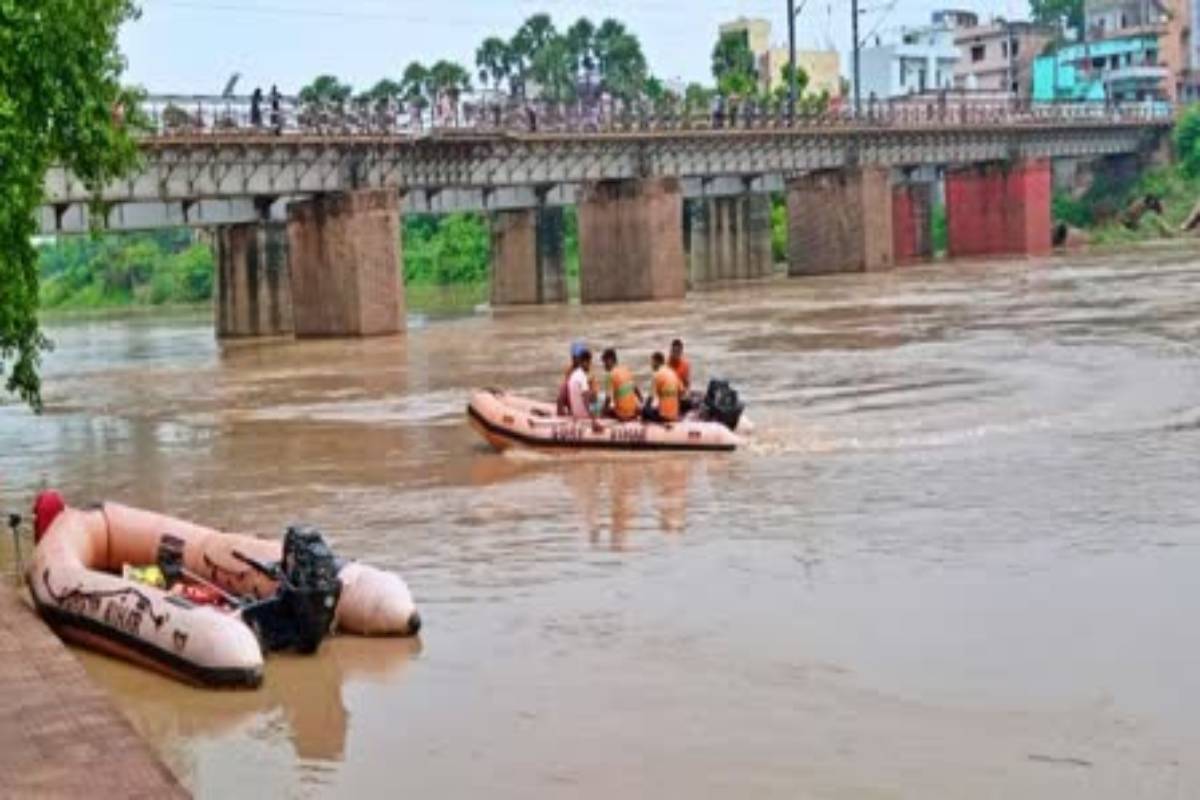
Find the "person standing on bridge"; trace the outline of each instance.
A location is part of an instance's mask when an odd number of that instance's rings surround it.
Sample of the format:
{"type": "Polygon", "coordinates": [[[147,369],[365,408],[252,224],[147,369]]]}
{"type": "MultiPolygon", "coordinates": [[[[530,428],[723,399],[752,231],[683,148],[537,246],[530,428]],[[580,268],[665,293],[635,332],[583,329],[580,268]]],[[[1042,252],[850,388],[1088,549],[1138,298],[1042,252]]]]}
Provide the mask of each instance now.
{"type": "Polygon", "coordinates": [[[276,135],[281,135],[283,128],[283,121],[281,111],[281,96],[276,85],[273,84],[269,95],[271,110],[271,127],[276,135]]]}
{"type": "Polygon", "coordinates": [[[262,108],[263,94],[260,87],[256,87],[251,96],[250,109],[250,123],[253,128],[262,128],[262,108]]]}

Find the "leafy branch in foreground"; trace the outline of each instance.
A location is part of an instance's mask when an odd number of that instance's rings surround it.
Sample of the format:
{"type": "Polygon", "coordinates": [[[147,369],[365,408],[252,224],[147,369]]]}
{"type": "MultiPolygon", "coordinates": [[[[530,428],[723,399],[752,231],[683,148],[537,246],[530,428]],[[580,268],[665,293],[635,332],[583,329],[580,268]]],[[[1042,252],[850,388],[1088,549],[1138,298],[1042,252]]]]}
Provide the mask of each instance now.
{"type": "Polygon", "coordinates": [[[51,165],[60,163],[94,191],[135,164],[138,152],[130,133],[137,96],[119,83],[124,64],[117,42],[119,26],[139,13],[132,0],[0,0],[0,375],[7,391],[18,395],[37,411],[41,409],[40,355],[49,345],[38,324],[38,258],[31,239],[36,233],[35,214],[43,199],[45,174],[51,165]]]}

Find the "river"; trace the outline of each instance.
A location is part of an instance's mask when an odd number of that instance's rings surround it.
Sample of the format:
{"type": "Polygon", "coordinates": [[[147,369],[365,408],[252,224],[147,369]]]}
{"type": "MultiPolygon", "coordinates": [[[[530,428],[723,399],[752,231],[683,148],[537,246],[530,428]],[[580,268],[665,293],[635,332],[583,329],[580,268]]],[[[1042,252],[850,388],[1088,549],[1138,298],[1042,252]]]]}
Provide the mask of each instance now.
{"type": "Polygon", "coordinates": [[[977,263],[765,284],[694,294],[684,303],[488,311],[413,321],[407,336],[377,340],[216,344],[207,317],[52,324],[43,417],[0,406],[0,502],[24,508],[37,487],[55,485],[77,502],[108,497],[227,527],[277,534],[293,519],[317,523],[343,552],[402,572],[417,596],[426,626],[419,641],[334,639],[315,658],[273,657],[258,693],[199,692],[90,654],[84,663],[185,784],[200,797],[451,797],[1180,798],[1200,795],[1200,249],[1165,248],[1040,262],[977,263]],[[684,335],[698,375],[726,375],[742,392],[758,432],[736,455],[596,458],[492,454],[464,421],[470,388],[497,384],[549,396],[573,337],[616,346],[644,377],[648,352],[684,335]]]}

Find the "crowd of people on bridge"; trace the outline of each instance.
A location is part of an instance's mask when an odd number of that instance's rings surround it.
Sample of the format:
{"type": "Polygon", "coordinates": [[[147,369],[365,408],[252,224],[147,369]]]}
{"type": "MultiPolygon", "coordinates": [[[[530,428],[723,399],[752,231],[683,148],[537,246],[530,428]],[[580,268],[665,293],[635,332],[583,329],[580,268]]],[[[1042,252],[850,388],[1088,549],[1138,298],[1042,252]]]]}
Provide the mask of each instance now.
{"type": "Polygon", "coordinates": [[[644,395],[629,368],[620,363],[615,349],[610,347],[602,351],[601,360],[605,373],[603,390],[591,374],[593,354],[583,341],[572,343],[570,352],[571,362],[558,392],[557,413],[561,416],[591,422],[595,428],[600,428],[600,419],[605,418],[626,422],[640,420],[657,423],[677,422],[696,402],[690,397],[691,381],[691,366],[685,355],[683,340],[676,339],[671,342],[668,357],[657,351],[650,356],[651,376],[648,393],[644,395]]]}

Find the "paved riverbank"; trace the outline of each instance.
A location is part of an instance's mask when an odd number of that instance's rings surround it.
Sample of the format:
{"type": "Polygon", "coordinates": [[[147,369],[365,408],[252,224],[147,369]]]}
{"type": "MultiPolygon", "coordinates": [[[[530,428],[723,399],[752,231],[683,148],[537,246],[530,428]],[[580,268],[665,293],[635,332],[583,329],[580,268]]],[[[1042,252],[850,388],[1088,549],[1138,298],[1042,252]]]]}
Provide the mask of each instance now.
{"type": "Polygon", "coordinates": [[[109,699],[93,682],[75,657],[28,608],[11,585],[0,586],[0,721],[0,797],[83,797],[163,798],[184,797],[188,795],[109,699]]]}

